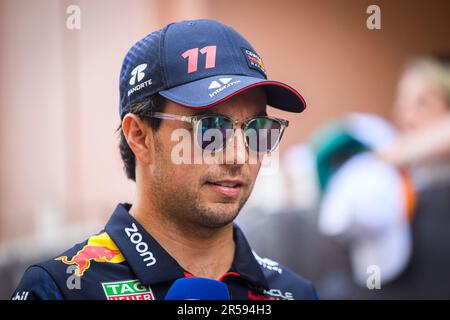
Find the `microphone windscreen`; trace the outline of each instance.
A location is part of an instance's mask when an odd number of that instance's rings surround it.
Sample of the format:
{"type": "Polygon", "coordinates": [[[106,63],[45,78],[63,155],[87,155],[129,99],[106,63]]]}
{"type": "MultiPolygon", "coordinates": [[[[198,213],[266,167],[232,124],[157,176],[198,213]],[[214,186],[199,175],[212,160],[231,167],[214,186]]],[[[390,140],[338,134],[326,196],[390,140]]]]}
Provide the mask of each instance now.
{"type": "Polygon", "coordinates": [[[189,277],[185,278],[181,278],[176,280],[171,287],[166,295],[165,300],[230,300],[230,296],[228,288],[224,283],[219,281],[206,278],[189,277]]]}

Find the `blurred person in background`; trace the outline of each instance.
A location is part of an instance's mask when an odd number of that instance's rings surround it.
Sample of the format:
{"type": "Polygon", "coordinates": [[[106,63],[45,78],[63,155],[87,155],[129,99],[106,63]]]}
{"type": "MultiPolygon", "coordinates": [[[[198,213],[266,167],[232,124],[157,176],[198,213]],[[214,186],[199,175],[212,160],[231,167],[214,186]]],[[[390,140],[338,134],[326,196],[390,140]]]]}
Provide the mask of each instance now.
{"type": "Polygon", "coordinates": [[[399,82],[395,107],[395,118],[400,130],[398,137],[389,144],[377,151],[377,155],[385,161],[398,167],[407,169],[411,174],[418,201],[412,224],[413,244],[413,254],[410,264],[398,282],[391,289],[400,292],[405,291],[405,296],[423,299],[450,299],[450,293],[450,221],[450,60],[448,56],[417,58],[407,65],[399,82]]]}
{"type": "Polygon", "coordinates": [[[377,151],[378,155],[385,160],[397,166],[408,167],[412,172],[416,188],[421,190],[450,181],[450,58],[427,57],[414,60],[406,68],[400,79],[397,91],[397,96],[394,107],[395,119],[400,131],[399,136],[391,143],[377,151]]]}
{"type": "Polygon", "coordinates": [[[318,180],[321,193],[318,222],[319,231],[324,235],[333,238],[341,248],[320,257],[326,264],[331,266],[327,272],[336,276],[326,278],[322,292],[339,298],[392,298],[385,292],[368,291],[370,272],[379,272],[378,287],[393,281],[402,273],[408,263],[411,251],[411,239],[409,221],[414,203],[414,199],[408,177],[394,166],[376,157],[372,151],[385,145],[395,138],[395,130],[389,123],[380,117],[372,114],[352,113],[327,123],[317,129],[311,140],[311,145],[315,153],[318,180]],[[348,262],[342,255],[347,256],[348,262]]]}
{"type": "Polygon", "coordinates": [[[395,112],[398,129],[396,133],[386,121],[381,127],[382,118],[377,123],[353,116],[344,117],[320,129],[313,142],[315,147],[319,182],[322,192],[319,220],[319,230],[324,234],[332,236],[348,250],[353,278],[360,288],[369,287],[370,273],[374,265],[380,273],[380,290],[356,290],[350,294],[365,298],[450,298],[450,237],[448,231],[450,224],[450,110],[450,77],[448,59],[424,58],[416,60],[405,69],[398,86],[395,112]]]}

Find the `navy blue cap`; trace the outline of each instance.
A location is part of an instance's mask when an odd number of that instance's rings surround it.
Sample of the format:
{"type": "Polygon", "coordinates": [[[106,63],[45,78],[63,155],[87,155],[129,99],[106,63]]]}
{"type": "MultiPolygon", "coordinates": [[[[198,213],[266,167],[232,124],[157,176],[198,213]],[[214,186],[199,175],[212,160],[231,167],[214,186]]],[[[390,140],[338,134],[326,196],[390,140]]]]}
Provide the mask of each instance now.
{"type": "Polygon", "coordinates": [[[258,86],[263,86],[267,95],[268,105],[283,110],[293,112],[302,112],[306,105],[302,96],[293,88],[281,82],[268,80],[266,70],[261,58],[246,40],[232,28],[213,20],[202,19],[185,21],[170,24],[165,27],[150,34],[135,44],[127,53],[122,66],[120,78],[120,113],[121,119],[125,114],[125,107],[131,104],[139,102],[152,95],[158,94],[185,107],[196,108],[208,108],[224,101],[247,89],[258,86]]]}

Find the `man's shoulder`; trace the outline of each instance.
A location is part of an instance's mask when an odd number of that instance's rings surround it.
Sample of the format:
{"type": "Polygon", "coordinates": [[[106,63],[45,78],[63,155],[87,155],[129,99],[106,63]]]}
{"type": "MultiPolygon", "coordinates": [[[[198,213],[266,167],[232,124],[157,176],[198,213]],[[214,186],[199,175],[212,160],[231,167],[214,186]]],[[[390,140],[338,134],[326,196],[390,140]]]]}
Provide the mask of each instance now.
{"type": "Polygon", "coordinates": [[[122,254],[117,246],[108,234],[103,230],[98,233],[90,236],[85,240],[74,245],[63,252],[51,258],[35,264],[49,271],[55,269],[60,269],[61,267],[65,269],[70,266],[78,276],[83,276],[91,266],[93,262],[108,262],[125,261],[122,254]]]}
{"type": "Polygon", "coordinates": [[[126,260],[115,243],[104,230],[91,236],[87,239],[74,245],[66,251],[51,258],[31,265],[25,272],[19,285],[13,295],[13,298],[20,299],[60,299],[69,297],[80,290],[71,290],[77,288],[82,281],[84,287],[89,290],[90,286],[98,286],[99,280],[108,278],[108,274],[113,273],[115,274],[122,273],[128,268],[121,263],[126,260]],[[120,269],[115,269],[116,273],[109,270],[114,267],[118,268],[119,264],[122,265],[120,269]]]}
{"type": "Polygon", "coordinates": [[[265,294],[278,299],[296,300],[313,299],[317,299],[319,298],[312,282],[306,279],[282,264],[269,258],[258,255],[255,251],[252,252],[256,260],[259,264],[263,273],[267,280],[269,287],[265,294]]]}

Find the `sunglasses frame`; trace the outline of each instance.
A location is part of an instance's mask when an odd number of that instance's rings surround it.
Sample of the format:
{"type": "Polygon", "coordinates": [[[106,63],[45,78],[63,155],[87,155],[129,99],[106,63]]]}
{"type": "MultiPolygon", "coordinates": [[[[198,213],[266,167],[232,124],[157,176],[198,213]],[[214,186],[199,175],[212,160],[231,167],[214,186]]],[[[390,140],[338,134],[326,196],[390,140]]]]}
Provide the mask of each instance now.
{"type": "MultiPolygon", "coordinates": [[[[285,130],[289,126],[289,121],[287,120],[269,116],[258,116],[249,118],[243,121],[234,120],[230,117],[224,115],[216,114],[202,114],[190,116],[186,116],[167,113],[158,112],[154,112],[150,117],[156,118],[164,120],[176,120],[185,122],[189,123],[193,126],[195,138],[196,143],[198,144],[197,133],[202,120],[209,117],[222,117],[232,122],[233,135],[230,137],[234,137],[236,130],[241,123],[243,131],[245,133],[248,127],[251,122],[257,120],[255,119],[263,118],[278,122],[280,125],[280,133],[276,141],[270,150],[262,152],[252,150],[253,152],[262,153],[270,153],[274,151],[278,146],[285,130]]],[[[229,142],[229,138],[227,138],[221,148],[214,150],[221,151],[229,142]]],[[[250,150],[247,139],[244,139],[247,149],[250,150]]],[[[203,149],[200,145],[199,147],[203,149]]]]}

